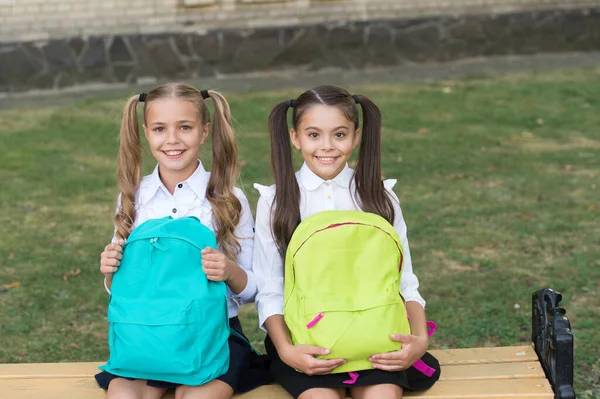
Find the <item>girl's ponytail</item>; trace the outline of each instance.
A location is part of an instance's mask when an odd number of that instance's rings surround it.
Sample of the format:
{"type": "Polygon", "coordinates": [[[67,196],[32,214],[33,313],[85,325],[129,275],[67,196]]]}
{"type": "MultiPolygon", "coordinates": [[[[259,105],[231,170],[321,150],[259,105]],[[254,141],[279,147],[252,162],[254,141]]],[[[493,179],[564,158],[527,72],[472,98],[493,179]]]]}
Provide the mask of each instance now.
{"type": "Polygon", "coordinates": [[[203,97],[209,96],[214,101],[214,114],[212,124],[212,138],[213,162],[206,192],[206,196],[212,207],[216,230],[216,237],[222,251],[228,258],[235,261],[237,255],[241,249],[240,245],[235,236],[235,231],[240,219],[242,207],[240,201],[234,194],[233,190],[238,174],[238,151],[231,120],[231,114],[229,105],[224,97],[218,92],[211,90],[203,93],[203,97]]]}
{"type": "Polygon", "coordinates": [[[353,96],[355,102],[362,107],[363,122],[362,133],[357,166],[354,178],[361,209],[365,211],[378,214],[383,217],[393,225],[395,215],[392,200],[386,192],[382,182],[381,163],[381,148],[380,150],[382,120],[381,113],[378,107],[367,97],[360,95],[353,96]]]}
{"type": "Polygon", "coordinates": [[[276,188],[274,203],[275,207],[272,219],[274,238],[281,256],[285,257],[286,250],[293,233],[300,222],[300,190],[293,169],[291,143],[287,120],[287,111],[289,107],[293,106],[294,100],[278,103],[273,109],[269,118],[269,125],[271,144],[271,160],[276,188]]]}
{"type": "Polygon", "coordinates": [[[135,219],[136,214],[135,203],[135,198],[139,185],[141,177],[141,143],[136,108],[140,97],[137,95],[130,98],[127,103],[124,110],[121,125],[119,140],[118,165],[117,171],[118,183],[121,194],[119,207],[115,216],[116,232],[117,239],[127,239],[131,232],[135,219]]]}

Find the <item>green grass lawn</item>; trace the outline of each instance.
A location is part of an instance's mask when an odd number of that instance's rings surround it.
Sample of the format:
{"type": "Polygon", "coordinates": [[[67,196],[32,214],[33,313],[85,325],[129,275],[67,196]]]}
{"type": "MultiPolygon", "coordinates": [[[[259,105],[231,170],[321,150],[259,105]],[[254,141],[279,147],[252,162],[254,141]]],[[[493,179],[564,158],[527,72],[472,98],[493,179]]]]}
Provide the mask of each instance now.
{"type": "MultiPolygon", "coordinates": [[[[545,286],[562,292],[576,341],[576,389],[581,397],[600,398],[600,339],[597,325],[600,320],[600,83],[600,69],[429,83],[360,87],[350,89],[369,96],[381,107],[384,118],[383,170],[386,178],[398,178],[396,187],[409,229],[414,268],[421,281],[421,292],[428,302],[427,315],[441,325],[430,345],[440,348],[525,344],[530,341],[530,293],[545,286]]],[[[0,182],[0,236],[0,362],[102,361],[108,354],[106,339],[106,296],[99,271],[99,254],[112,236],[112,216],[117,192],[115,178],[118,127],[125,98],[104,98],[63,106],[0,112],[0,182]]],[[[227,94],[236,120],[243,169],[239,184],[255,207],[257,196],[251,183],[271,184],[266,123],[271,106],[300,92],[227,94]]],[[[257,327],[254,307],[247,306],[242,309],[244,328],[259,348],[263,337],[257,327]]],[[[149,173],[154,165],[147,155],[144,170],[149,173]]],[[[199,155],[209,164],[208,150],[199,155]]]]}

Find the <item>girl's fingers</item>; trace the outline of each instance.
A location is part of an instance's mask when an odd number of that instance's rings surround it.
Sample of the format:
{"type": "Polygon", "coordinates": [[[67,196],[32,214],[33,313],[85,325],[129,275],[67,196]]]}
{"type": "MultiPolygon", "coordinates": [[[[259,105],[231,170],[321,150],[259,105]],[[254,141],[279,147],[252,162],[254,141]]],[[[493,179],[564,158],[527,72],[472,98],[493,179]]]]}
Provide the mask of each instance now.
{"type": "Polygon", "coordinates": [[[122,253],[118,251],[114,250],[113,250],[106,252],[105,257],[105,258],[109,259],[110,258],[122,259],[122,253]]]}
{"type": "Polygon", "coordinates": [[[118,259],[110,258],[108,259],[103,259],[101,262],[101,266],[110,266],[117,267],[120,265],[120,261],[118,259]]]}
{"type": "Polygon", "coordinates": [[[117,267],[105,266],[101,266],[100,270],[102,274],[104,274],[115,273],[118,269],[117,267]]]}
{"type": "Polygon", "coordinates": [[[219,262],[209,261],[203,260],[202,263],[202,267],[204,268],[216,270],[221,270],[225,268],[225,266],[223,263],[219,262]]]}
{"type": "Polygon", "coordinates": [[[404,367],[395,365],[394,366],[378,364],[379,363],[374,363],[372,366],[377,369],[379,369],[385,371],[391,371],[389,372],[396,371],[400,371],[405,369],[404,367]]]}
{"type": "Polygon", "coordinates": [[[215,262],[224,263],[224,259],[222,256],[218,255],[207,255],[202,257],[202,261],[205,262],[215,262]]]}
{"type": "Polygon", "coordinates": [[[404,360],[398,359],[379,359],[375,361],[374,360],[373,364],[389,365],[394,366],[392,365],[400,366],[406,363],[404,360]]]}
{"type": "Polygon", "coordinates": [[[391,360],[402,360],[404,356],[401,355],[399,351],[394,351],[396,352],[391,352],[387,353],[374,355],[369,358],[369,361],[391,360]]]}

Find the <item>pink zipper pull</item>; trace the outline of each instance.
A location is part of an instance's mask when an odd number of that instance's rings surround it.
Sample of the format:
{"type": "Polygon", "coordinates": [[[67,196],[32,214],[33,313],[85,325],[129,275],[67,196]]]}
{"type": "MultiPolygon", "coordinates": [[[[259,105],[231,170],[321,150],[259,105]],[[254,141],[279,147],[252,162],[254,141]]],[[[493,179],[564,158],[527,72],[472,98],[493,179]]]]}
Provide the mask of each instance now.
{"type": "Polygon", "coordinates": [[[318,314],[312,321],[307,324],[307,328],[309,329],[313,327],[323,318],[324,314],[322,312],[318,314]]]}

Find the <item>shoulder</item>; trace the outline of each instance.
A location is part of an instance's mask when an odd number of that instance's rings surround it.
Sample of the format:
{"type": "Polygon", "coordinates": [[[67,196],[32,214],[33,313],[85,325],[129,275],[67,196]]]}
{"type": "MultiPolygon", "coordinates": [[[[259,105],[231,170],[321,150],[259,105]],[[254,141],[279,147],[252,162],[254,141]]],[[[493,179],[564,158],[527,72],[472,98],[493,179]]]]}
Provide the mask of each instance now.
{"type": "Polygon", "coordinates": [[[233,187],[233,193],[236,197],[242,204],[242,206],[246,205],[249,203],[247,198],[243,190],[237,187],[233,187]]]}
{"type": "MultiPolygon", "coordinates": [[[[151,191],[152,183],[152,175],[148,175],[143,177],[136,192],[135,199],[135,205],[137,210],[141,206],[151,198],[151,194],[148,193],[151,191]]],[[[121,205],[122,193],[120,191],[117,197],[117,210],[121,205]]]]}
{"type": "Polygon", "coordinates": [[[136,203],[138,207],[143,205],[149,201],[153,197],[156,192],[158,188],[157,186],[155,177],[151,174],[143,177],[140,182],[139,187],[136,193],[136,203]]]}
{"type": "Polygon", "coordinates": [[[383,180],[384,189],[388,194],[391,198],[395,200],[395,202],[399,203],[399,199],[395,192],[393,190],[397,182],[397,179],[385,179],[387,180],[383,180]]]}
{"type": "Polygon", "coordinates": [[[260,196],[257,202],[256,209],[256,215],[257,223],[261,219],[266,217],[268,218],[271,213],[273,206],[275,197],[276,187],[275,185],[267,186],[255,183],[254,188],[259,192],[260,196]]]}
{"type": "MultiPolygon", "coordinates": [[[[276,186],[275,184],[268,186],[262,185],[254,182],[253,186],[259,193],[261,198],[268,201],[268,202],[272,202],[275,197],[276,191],[276,186]]],[[[302,188],[301,169],[300,171],[295,172],[295,176],[302,192],[302,188]]]]}
{"type": "Polygon", "coordinates": [[[275,196],[276,191],[276,187],[274,184],[270,186],[266,186],[256,183],[252,186],[259,192],[260,196],[260,198],[269,201],[267,202],[272,202],[275,196]]]}

